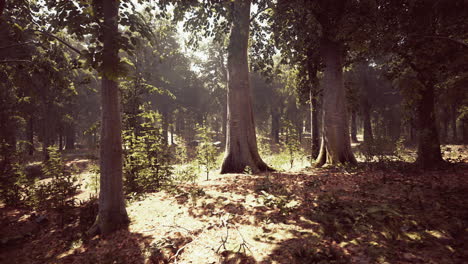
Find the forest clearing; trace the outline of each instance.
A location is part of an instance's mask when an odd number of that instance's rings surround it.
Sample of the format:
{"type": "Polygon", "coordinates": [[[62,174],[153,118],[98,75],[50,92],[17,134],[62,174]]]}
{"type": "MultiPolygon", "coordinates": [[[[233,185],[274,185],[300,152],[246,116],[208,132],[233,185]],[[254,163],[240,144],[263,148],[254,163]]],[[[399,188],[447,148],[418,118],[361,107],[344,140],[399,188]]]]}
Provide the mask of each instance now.
{"type": "Polygon", "coordinates": [[[0,263],[124,263],[280,263],[335,263],[380,264],[409,263],[468,264],[468,33],[467,0],[153,0],[0,0],[0,263]]]}

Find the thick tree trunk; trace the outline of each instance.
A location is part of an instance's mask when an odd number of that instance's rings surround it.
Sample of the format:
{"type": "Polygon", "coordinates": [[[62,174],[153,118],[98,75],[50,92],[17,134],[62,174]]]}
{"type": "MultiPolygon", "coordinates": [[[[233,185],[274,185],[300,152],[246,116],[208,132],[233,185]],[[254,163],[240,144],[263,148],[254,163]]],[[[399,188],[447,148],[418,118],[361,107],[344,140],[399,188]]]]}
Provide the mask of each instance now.
{"type": "Polygon", "coordinates": [[[125,207],[123,191],[122,174],[122,145],[121,132],[122,126],[121,122],[119,96],[118,84],[113,77],[113,70],[119,62],[117,41],[118,29],[118,17],[119,1],[113,0],[103,0],[104,23],[103,38],[104,42],[103,55],[103,67],[101,97],[102,114],[101,123],[100,160],[100,171],[101,175],[100,180],[99,210],[95,225],[91,228],[90,233],[99,233],[106,235],[111,233],[128,225],[129,221],[125,207]]]}
{"type": "Polygon", "coordinates": [[[342,44],[324,38],[322,41],[321,53],[323,61],[325,65],[323,84],[324,83],[322,117],[323,117],[321,150],[317,159],[316,166],[323,166],[325,163],[334,165],[339,164],[350,163],[355,164],[357,162],[351,150],[350,140],[347,116],[345,92],[342,67],[342,44]]]}
{"type": "Polygon", "coordinates": [[[311,88],[310,94],[310,98],[311,126],[311,159],[314,160],[318,157],[319,152],[320,148],[319,124],[319,117],[318,100],[316,95],[314,95],[314,92],[311,88]]]}
{"type": "Polygon", "coordinates": [[[353,110],[351,113],[351,140],[353,143],[357,143],[358,142],[357,135],[357,128],[356,115],[356,111],[353,110]]]}
{"type": "Polygon", "coordinates": [[[265,171],[270,169],[261,158],[258,152],[252,104],[252,97],[249,77],[248,58],[247,60],[250,17],[250,0],[240,0],[232,2],[232,13],[233,19],[228,49],[228,67],[227,122],[227,140],[225,156],[221,169],[221,173],[242,173],[247,165],[250,167],[254,173],[265,171]]]}
{"type": "Polygon", "coordinates": [[[435,167],[443,163],[443,160],[441,154],[440,144],[436,125],[434,105],[434,86],[431,84],[427,84],[421,94],[421,98],[418,103],[417,107],[418,119],[418,147],[416,163],[422,167],[425,168],[435,167]]]}
{"type": "Polygon", "coordinates": [[[34,145],[34,120],[31,114],[29,118],[28,119],[27,130],[28,148],[27,146],[28,152],[28,154],[32,156],[33,155],[35,150],[34,145]]]}
{"type": "Polygon", "coordinates": [[[222,145],[225,146],[226,146],[227,136],[227,106],[228,105],[224,104],[223,109],[222,127],[222,145]]]}

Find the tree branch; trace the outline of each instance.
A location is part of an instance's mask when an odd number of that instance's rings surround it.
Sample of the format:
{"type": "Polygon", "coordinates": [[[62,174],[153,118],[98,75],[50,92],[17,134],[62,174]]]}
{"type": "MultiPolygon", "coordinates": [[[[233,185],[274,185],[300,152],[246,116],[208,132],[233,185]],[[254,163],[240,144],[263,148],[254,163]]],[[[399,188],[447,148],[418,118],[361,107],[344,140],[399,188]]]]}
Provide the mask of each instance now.
{"type": "Polygon", "coordinates": [[[250,22],[254,21],[256,17],[268,9],[270,9],[269,5],[268,7],[267,5],[266,7],[260,10],[258,10],[258,12],[251,17],[249,22],[250,22]]]}
{"type": "Polygon", "coordinates": [[[73,51],[80,55],[81,55],[81,51],[78,49],[74,47],[70,44],[64,40],[54,35],[44,31],[38,30],[34,30],[34,32],[37,32],[49,37],[53,38],[57,40],[66,46],[73,51]]]}

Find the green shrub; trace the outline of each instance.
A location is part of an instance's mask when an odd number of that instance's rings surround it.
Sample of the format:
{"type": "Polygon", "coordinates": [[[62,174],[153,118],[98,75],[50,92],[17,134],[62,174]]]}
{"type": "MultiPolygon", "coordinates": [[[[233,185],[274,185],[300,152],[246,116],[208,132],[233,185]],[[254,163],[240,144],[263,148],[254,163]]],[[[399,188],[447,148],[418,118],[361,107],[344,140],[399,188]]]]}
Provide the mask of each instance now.
{"type": "Polygon", "coordinates": [[[20,159],[20,155],[14,147],[2,140],[0,143],[0,201],[8,205],[15,206],[21,204],[30,197],[35,183],[35,179],[27,177],[24,167],[20,159]]]}
{"type": "Polygon", "coordinates": [[[139,114],[143,121],[140,131],[137,134],[134,129],[124,131],[124,165],[123,169],[124,173],[124,192],[127,194],[138,194],[157,191],[163,187],[171,184],[172,178],[172,172],[173,168],[170,164],[170,151],[166,143],[163,138],[162,128],[155,125],[161,123],[161,118],[159,114],[150,110],[139,114]]]}
{"type": "Polygon", "coordinates": [[[213,141],[212,132],[206,125],[202,127],[197,127],[197,135],[200,140],[200,142],[197,148],[197,154],[196,158],[199,165],[203,170],[206,174],[206,179],[209,180],[209,173],[211,170],[216,168],[217,154],[218,153],[217,148],[213,145],[213,141]]]}
{"type": "Polygon", "coordinates": [[[30,199],[31,204],[38,210],[44,209],[42,210],[54,209],[62,211],[75,205],[75,201],[72,197],[76,194],[80,186],[78,183],[78,179],[73,173],[72,169],[65,166],[56,147],[49,147],[48,150],[50,158],[42,164],[42,172],[46,180],[43,181],[46,181],[35,186],[33,194],[30,199]]]}

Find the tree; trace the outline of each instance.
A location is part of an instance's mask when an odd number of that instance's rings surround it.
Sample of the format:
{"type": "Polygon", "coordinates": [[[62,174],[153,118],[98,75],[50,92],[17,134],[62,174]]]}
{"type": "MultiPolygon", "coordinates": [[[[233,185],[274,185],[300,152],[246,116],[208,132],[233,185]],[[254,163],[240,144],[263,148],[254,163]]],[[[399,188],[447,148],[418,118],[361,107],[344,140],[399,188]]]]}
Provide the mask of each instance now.
{"type": "MultiPolygon", "coordinates": [[[[248,52],[250,25],[251,20],[250,13],[251,0],[240,0],[238,1],[207,1],[202,3],[196,2],[182,2],[174,1],[177,5],[174,12],[175,20],[183,20],[187,11],[191,8],[191,16],[185,21],[184,25],[187,30],[202,31],[205,37],[214,37],[215,41],[220,41],[230,26],[229,44],[227,49],[228,65],[227,130],[225,156],[221,169],[221,173],[242,173],[247,165],[255,172],[271,170],[261,158],[258,152],[252,102],[251,90],[249,78],[248,52]],[[211,22],[210,16],[214,18],[211,22]]],[[[266,5],[266,1],[257,1],[261,12],[266,5]]],[[[194,43],[200,38],[200,34],[196,34],[189,42],[194,43]]]]}
{"type": "Polygon", "coordinates": [[[102,108],[101,117],[100,170],[101,175],[100,180],[99,211],[94,225],[89,232],[94,233],[99,232],[104,235],[109,234],[128,225],[129,221],[126,210],[123,192],[122,155],[121,123],[119,93],[117,77],[114,67],[119,64],[119,58],[118,54],[119,48],[117,40],[118,34],[118,23],[119,1],[115,0],[104,0],[102,8],[104,21],[102,26],[103,44],[102,70],[101,73],[101,104],[102,108]]]}
{"type": "Polygon", "coordinates": [[[228,103],[227,116],[227,140],[225,157],[221,169],[221,173],[242,173],[247,165],[250,167],[254,173],[264,171],[271,170],[261,158],[258,152],[255,128],[252,105],[252,97],[249,76],[248,57],[247,53],[248,49],[250,17],[250,0],[241,0],[232,3],[232,23],[228,49],[228,90],[227,99],[228,103]]]}
{"type": "Polygon", "coordinates": [[[404,73],[415,76],[419,83],[413,91],[415,105],[418,136],[417,164],[424,168],[437,167],[443,163],[440,147],[440,142],[435,117],[435,103],[438,85],[447,80],[449,74],[455,74],[466,67],[466,43],[457,39],[458,36],[466,36],[465,13],[461,10],[466,10],[466,1],[439,1],[417,0],[386,1],[382,0],[379,4],[380,27],[379,25],[381,50],[392,55],[389,60],[393,68],[393,79],[398,79],[399,74],[404,73]]]}

